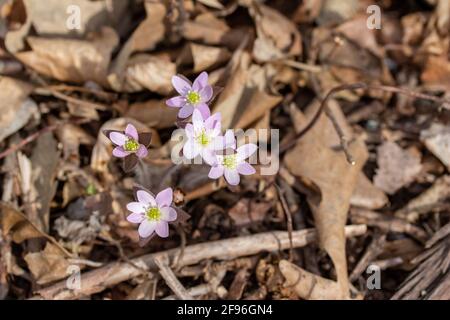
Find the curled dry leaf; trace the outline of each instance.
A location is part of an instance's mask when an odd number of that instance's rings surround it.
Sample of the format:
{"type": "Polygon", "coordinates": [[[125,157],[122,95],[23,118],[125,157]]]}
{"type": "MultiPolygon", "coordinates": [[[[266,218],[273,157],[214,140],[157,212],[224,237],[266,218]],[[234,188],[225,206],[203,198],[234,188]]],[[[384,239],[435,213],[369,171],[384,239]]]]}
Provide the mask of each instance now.
{"type": "Polygon", "coordinates": [[[34,90],[32,86],[24,82],[7,77],[0,77],[0,142],[7,137],[22,128],[30,119],[34,115],[38,115],[38,109],[36,103],[27,96],[34,90]]]}
{"type": "Polygon", "coordinates": [[[51,243],[47,243],[44,250],[40,252],[32,253],[28,253],[24,258],[33,276],[38,284],[46,284],[64,278],[69,275],[68,270],[69,266],[71,265],[69,261],[60,250],[60,249],[51,243]]]}
{"type": "Polygon", "coordinates": [[[102,85],[107,85],[106,78],[112,52],[119,42],[119,39],[114,30],[108,27],[103,27],[100,32],[90,34],[86,40],[58,38],[28,37],[27,39],[32,51],[20,52],[15,55],[21,62],[40,73],[46,76],[62,81],[81,83],[88,81],[93,81],[102,85]]]}
{"type": "MultiPolygon", "coordinates": [[[[307,199],[312,209],[316,226],[319,233],[320,244],[327,252],[333,261],[336,271],[337,279],[341,289],[341,298],[348,297],[348,279],[345,249],[345,238],[344,229],[350,204],[350,200],[356,186],[359,175],[368,155],[364,142],[360,138],[356,138],[349,144],[349,150],[356,162],[355,166],[348,163],[342,150],[336,150],[336,146],[339,146],[339,138],[330,120],[323,113],[315,126],[303,137],[298,142],[295,147],[287,152],[284,161],[286,166],[291,173],[298,177],[310,181],[319,188],[320,194],[316,196],[309,196],[307,199]]],[[[331,100],[328,105],[329,109],[335,116],[340,125],[345,130],[347,138],[351,138],[351,131],[336,101],[331,100]]],[[[297,131],[309,122],[301,112],[294,108],[292,112],[294,125],[297,131]]],[[[308,118],[317,112],[319,104],[315,102],[306,109],[308,118]]]]}
{"type": "Polygon", "coordinates": [[[380,189],[373,185],[371,181],[361,172],[358,177],[356,186],[354,191],[350,200],[351,205],[361,207],[368,209],[379,209],[385,206],[388,202],[388,198],[384,192],[380,189]]]}
{"type": "Polygon", "coordinates": [[[428,150],[432,153],[448,168],[450,168],[450,127],[439,123],[433,123],[430,128],[426,129],[421,132],[421,139],[424,143],[428,150]]]}
{"type": "Polygon", "coordinates": [[[208,70],[212,67],[216,67],[226,61],[230,58],[231,54],[228,49],[218,47],[201,45],[193,43],[190,44],[191,54],[193,59],[194,67],[193,72],[198,73],[204,70],[208,70]]]}
{"type": "Polygon", "coordinates": [[[144,102],[138,102],[131,105],[125,115],[127,117],[135,119],[143,123],[151,128],[160,129],[171,127],[176,123],[178,111],[176,108],[168,108],[164,100],[149,100],[144,102]]]}
{"type": "Polygon", "coordinates": [[[265,5],[252,2],[252,3],[248,10],[253,17],[256,25],[257,37],[254,43],[253,52],[254,58],[259,62],[265,62],[290,57],[297,56],[302,53],[301,36],[296,26],[286,17],[279,12],[265,5]]]}
{"type": "Polygon", "coordinates": [[[250,224],[257,223],[263,221],[267,213],[270,209],[272,207],[271,203],[265,202],[259,202],[253,201],[249,198],[245,198],[238,201],[228,212],[229,215],[237,226],[242,226],[250,224]]]}
{"type": "Polygon", "coordinates": [[[299,297],[306,300],[331,300],[342,299],[341,289],[338,283],[313,274],[293,264],[286,260],[281,260],[279,264],[280,271],[286,280],[285,285],[287,287],[293,287],[299,297]]]}
{"type": "Polygon", "coordinates": [[[393,194],[398,190],[414,181],[415,177],[420,173],[422,167],[420,156],[407,150],[404,150],[394,142],[385,142],[380,146],[379,146],[377,151],[378,155],[377,157],[378,169],[373,181],[377,187],[389,194],[393,194]]]}

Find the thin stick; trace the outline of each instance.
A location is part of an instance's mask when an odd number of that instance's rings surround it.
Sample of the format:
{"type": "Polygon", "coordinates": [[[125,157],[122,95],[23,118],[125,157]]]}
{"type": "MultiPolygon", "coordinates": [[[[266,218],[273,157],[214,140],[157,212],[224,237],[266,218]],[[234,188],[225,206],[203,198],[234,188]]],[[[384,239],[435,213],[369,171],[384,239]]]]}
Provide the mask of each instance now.
{"type": "MultiPolygon", "coordinates": [[[[327,106],[328,101],[330,100],[333,95],[341,91],[348,90],[366,89],[371,90],[379,90],[387,92],[403,94],[411,97],[417,99],[423,99],[432,101],[437,103],[442,107],[450,110],[450,100],[422,93],[412,91],[408,89],[400,88],[391,86],[381,85],[371,85],[364,83],[356,83],[352,84],[346,84],[338,86],[330,90],[322,101],[320,106],[318,110],[309,123],[299,132],[295,136],[291,141],[287,142],[284,146],[280,146],[280,154],[285,152],[296,144],[298,139],[305,135],[317,122],[327,106]]],[[[333,121],[333,125],[337,128],[333,121]]]]}
{"type": "Polygon", "coordinates": [[[162,257],[158,257],[153,260],[160,270],[158,271],[162,277],[166,282],[166,283],[180,300],[194,300],[193,298],[184,287],[169,267],[166,261],[162,257]]]}
{"type": "Polygon", "coordinates": [[[292,215],[288,205],[284,196],[283,192],[280,187],[276,184],[275,185],[276,189],[277,189],[280,200],[283,210],[285,213],[287,221],[287,225],[289,237],[290,246],[289,251],[289,261],[293,261],[293,245],[292,236],[293,228],[292,215]]]}
{"type": "MultiPolygon", "coordinates": [[[[161,256],[166,259],[170,259],[179,253],[179,248],[155,253],[148,254],[131,260],[141,268],[136,268],[128,263],[114,262],[97,269],[83,273],[81,276],[81,290],[71,290],[66,287],[66,281],[63,280],[53,285],[38,291],[39,296],[34,298],[55,299],[75,299],[102,291],[119,283],[136,277],[142,274],[142,269],[157,270],[157,267],[154,261],[157,257],[161,256]]],[[[253,235],[203,243],[187,246],[182,257],[179,262],[180,266],[194,265],[204,260],[230,260],[245,256],[250,256],[262,252],[284,250],[290,247],[288,232],[281,231],[271,232],[261,233],[253,235]]],[[[307,229],[293,232],[292,239],[294,248],[304,247],[310,243],[317,241],[317,233],[315,229],[307,229]]],[[[345,232],[347,237],[351,237],[361,235],[365,233],[368,228],[364,225],[351,225],[345,227],[345,232]]]]}

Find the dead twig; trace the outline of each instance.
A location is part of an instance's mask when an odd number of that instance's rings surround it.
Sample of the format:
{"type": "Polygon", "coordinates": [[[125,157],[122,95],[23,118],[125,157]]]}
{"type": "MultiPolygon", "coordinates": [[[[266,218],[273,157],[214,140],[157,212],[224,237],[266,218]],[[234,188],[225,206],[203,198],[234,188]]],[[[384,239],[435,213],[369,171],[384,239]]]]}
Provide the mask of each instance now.
{"type": "Polygon", "coordinates": [[[293,228],[292,215],[286,200],[284,196],[283,192],[280,187],[276,184],[275,185],[276,189],[277,189],[280,200],[283,210],[285,213],[287,222],[287,226],[289,237],[290,246],[289,251],[289,261],[292,262],[293,258],[293,247],[292,236],[293,228]]]}
{"type": "MultiPolygon", "coordinates": [[[[135,267],[128,263],[116,262],[110,263],[100,268],[85,273],[81,275],[82,289],[74,291],[67,288],[65,280],[59,282],[53,285],[38,291],[38,298],[51,299],[75,299],[102,291],[107,288],[140,275],[142,274],[142,268],[153,271],[158,268],[154,261],[158,256],[172,258],[179,253],[179,249],[175,248],[170,250],[149,254],[133,259],[132,262],[140,268],[135,267]]],[[[284,250],[290,247],[289,236],[287,232],[281,231],[271,232],[261,233],[253,235],[203,243],[187,246],[184,254],[182,258],[179,262],[180,266],[194,265],[201,261],[210,259],[231,260],[239,257],[255,255],[260,252],[267,251],[271,251],[284,250]]],[[[292,239],[294,248],[303,247],[313,242],[317,241],[317,231],[313,228],[293,232],[292,239]]],[[[368,228],[364,225],[350,225],[345,228],[346,237],[351,237],[361,235],[365,233],[368,228]]]]}
{"type": "Polygon", "coordinates": [[[155,264],[159,267],[159,273],[166,282],[166,283],[176,295],[176,296],[182,300],[193,300],[193,298],[184,287],[175,275],[168,265],[166,259],[160,256],[154,259],[155,264]]]}

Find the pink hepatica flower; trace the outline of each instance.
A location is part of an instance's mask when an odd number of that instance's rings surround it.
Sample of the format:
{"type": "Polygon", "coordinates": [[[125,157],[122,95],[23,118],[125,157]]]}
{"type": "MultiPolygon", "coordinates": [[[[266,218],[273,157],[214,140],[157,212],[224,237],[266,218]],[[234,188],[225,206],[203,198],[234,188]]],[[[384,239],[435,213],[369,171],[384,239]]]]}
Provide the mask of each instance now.
{"type": "Polygon", "coordinates": [[[183,147],[183,154],[188,159],[193,159],[199,155],[203,158],[208,165],[216,165],[216,151],[222,150],[227,147],[225,139],[221,134],[221,116],[219,112],[209,117],[204,121],[198,109],[193,112],[192,124],[186,124],[185,130],[187,137],[187,141],[183,147]]]}
{"type": "Polygon", "coordinates": [[[133,153],[140,158],[147,157],[148,153],[147,147],[143,144],[139,144],[139,135],[136,129],[132,124],[128,124],[126,128],[124,133],[114,131],[109,133],[109,138],[116,146],[113,151],[113,155],[120,158],[123,158],[133,153]]]}
{"type": "Polygon", "coordinates": [[[217,155],[217,164],[211,168],[208,176],[212,179],[216,179],[224,176],[227,182],[231,185],[238,185],[240,181],[240,175],[250,175],[255,173],[256,171],[249,163],[244,160],[251,156],[257,149],[257,146],[254,144],[247,144],[237,148],[235,153],[224,155],[217,155]]]}
{"type": "Polygon", "coordinates": [[[213,88],[208,83],[208,76],[207,72],[203,72],[195,79],[193,84],[183,76],[178,75],[172,76],[172,83],[178,94],[180,95],[167,100],[166,103],[169,107],[181,108],[177,116],[182,119],[190,117],[196,109],[200,111],[204,119],[208,118],[210,115],[210,110],[207,103],[213,97],[213,88]]]}
{"type": "Polygon", "coordinates": [[[137,202],[128,203],[127,209],[132,212],[127,218],[128,221],[132,223],[136,223],[140,224],[138,230],[140,237],[147,238],[151,236],[154,232],[161,237],[164,238],[168,237],[169,233],[169,228],[168,223],[177,220],[177,211],[171,206],[173,199],[173,192],[171,188],[167,188],[159,193],[155,197],[145,190],[139,190],[136,192],[137,202]]]}

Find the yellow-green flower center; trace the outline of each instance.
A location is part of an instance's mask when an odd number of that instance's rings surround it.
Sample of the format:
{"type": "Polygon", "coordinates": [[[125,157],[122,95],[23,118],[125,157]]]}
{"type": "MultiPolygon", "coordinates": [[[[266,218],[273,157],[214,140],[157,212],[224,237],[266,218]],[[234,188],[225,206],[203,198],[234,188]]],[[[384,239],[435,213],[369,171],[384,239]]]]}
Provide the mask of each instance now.
{"type": "Polygon", "coordinates": [[[132,152],[133,152],[137,151],[139,147],[139,143],[133,139],[129,138],[125,143],[123,147],[124,147],[125,151],[132,152]]]}
{"type": "Polygon", "coordinates": [[[159,208],[155,207],[150,207],[146,212],[146,216],[148,220],[153,221],[159,221],[161,217],[161,212],[159,208]]]}
{"type": "Polygon", "coordinates": [[[191,104],[194,105],[200,102],[201,98],[200,94],[197,92],[193,91],[189,91],[186,96],[186,100],[191,104]]]}
{"type": "Polygon", "coordinates": [[[196,139],[199,144],[203,146],[207,146],[208,145],[210,141],[210,137],[208,136],[204,130],[203,129],[202,133],[197,136],[196,139]]]}
{"type": "Polygon", "coordinates": [[[237,159],[236,154],[232,154],[234,155],[227,155],[223,157],[223,161],[222,162],[224,167],[228,168],[229,169],[235,169],[237,165],[237,159]]]}

